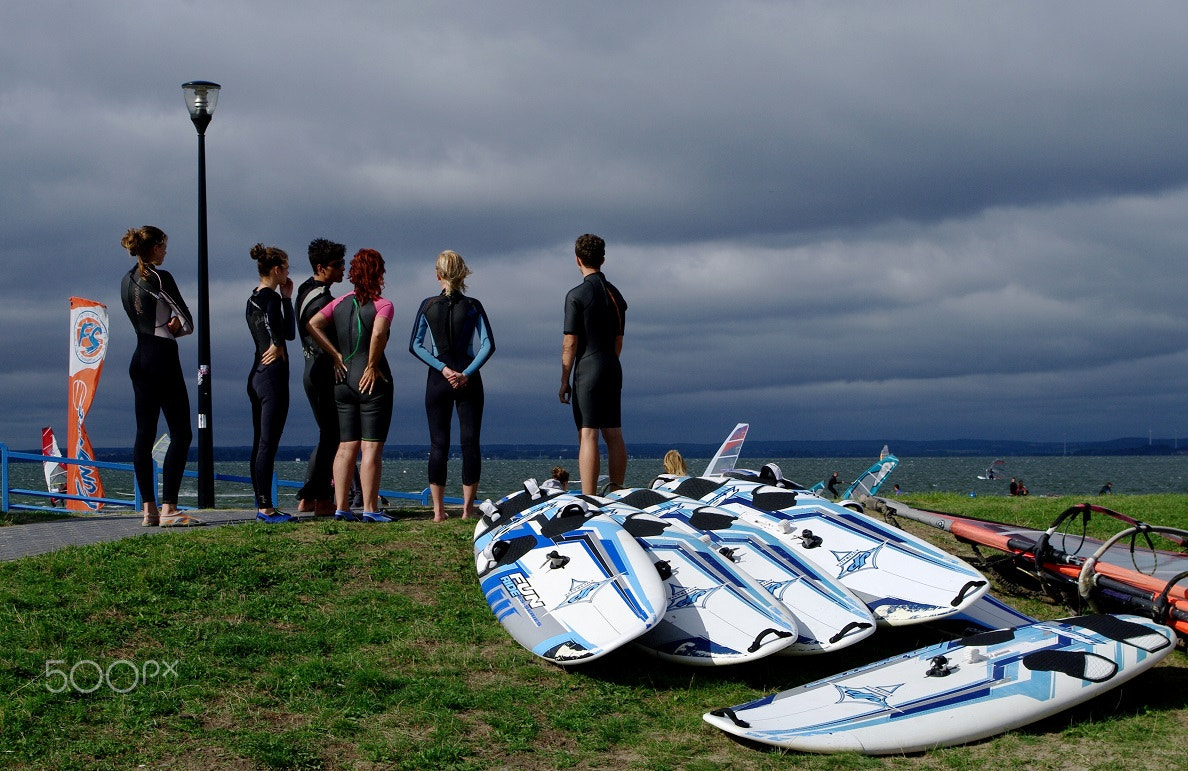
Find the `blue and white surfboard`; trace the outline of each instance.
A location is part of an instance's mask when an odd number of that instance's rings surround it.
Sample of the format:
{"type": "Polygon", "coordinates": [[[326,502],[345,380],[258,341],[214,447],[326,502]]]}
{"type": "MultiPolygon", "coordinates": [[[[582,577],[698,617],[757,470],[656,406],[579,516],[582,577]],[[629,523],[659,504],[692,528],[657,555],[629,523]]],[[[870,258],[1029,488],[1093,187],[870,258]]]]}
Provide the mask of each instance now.
{"type": "Polygon", "coordinates": [[[656,488],[693,498],[738,515],[743,520],[775,534],[796,553],[815,564],[863,600],[880,625],[895,626],[919,623],[955,614],[975,603],[990,587],[986,578],[966,562],[904,531],[802,490],[791,490],[744,480],[688,477],[665,480],[656,488]]]}
{"type": "Polygon", "coordinates": [[[1157,664],[1175,648],[1176,636],[1170,628],[1137,616],[1097,615],[1036,623],[1018,628],[987,632],[927,647],[743,704],[704,714],[704,720],[734,736],[803,752],[858,752],[875,755],[907,753],[975,741],[1032,723],[1092,698],[1123,683],[1157,664]]]}
{"type": "Polygon", "coordinates": [[[612,519],[592,511],[570,496],[554,496],[504,525],[490,530],[475,542],[476,569],[483,594],[499,622],[517,642],[540,657],[563,666],[590,662],[624,645],[656,626],[667,610],[666,589],[652,560],[637,540],[612,519]]]}
{"type": "Polygon", "coordinates": [[[674,529],[694,535],[725,557],[737,568],[756,580],[791,611],[797,620],[798,640],[779,653],[792,655],[821,653],[840,649],[866,638],[875,631],[875,619],[862,601],[813,562],[802,557],[772,532],[743,521],[737,514],[665,491],[646,489],[619,490],[608,497],[639,508],[672,523],[674,529]]]}

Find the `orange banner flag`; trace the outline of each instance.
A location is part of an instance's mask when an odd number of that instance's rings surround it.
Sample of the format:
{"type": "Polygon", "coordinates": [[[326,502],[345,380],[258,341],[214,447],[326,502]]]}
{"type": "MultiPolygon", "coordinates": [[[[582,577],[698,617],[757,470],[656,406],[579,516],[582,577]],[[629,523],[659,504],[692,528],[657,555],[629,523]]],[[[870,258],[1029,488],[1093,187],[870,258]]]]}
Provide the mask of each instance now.
{"type": "MultiPolygon", "coordinates": [[[[67,435],[67,457],[83,460],[94,460],[93,448],[84,426],[85,418],[91,407],[97,388],[108,346],[109,330],[107,307],[100,303],[76,297],[70,297],[70,352],[67,435]]],[[[97,467],[67,464],[67,490],[69,494],[98,498],[104,497],[104,491],[97,467]]],[[[101,510],[102,502],[67,500],[67,508],[77,510],[101,510]]]]}

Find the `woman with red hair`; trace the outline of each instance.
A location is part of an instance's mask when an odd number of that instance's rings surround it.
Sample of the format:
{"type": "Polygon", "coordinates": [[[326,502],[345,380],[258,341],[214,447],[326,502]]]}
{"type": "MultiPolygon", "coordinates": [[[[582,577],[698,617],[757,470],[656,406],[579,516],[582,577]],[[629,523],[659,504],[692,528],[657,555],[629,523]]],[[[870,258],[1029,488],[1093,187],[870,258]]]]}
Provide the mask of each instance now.
{"type": "Polygon", "coordinates": [[[362,522],[391,522],[391,518],[379,511],[379,484],[382,467],[382,450],[390,426],[393,407],[393,382],[385,351],[394,311],[392,303],[381,296],[384,283],[385,266],[381,254],[373,249],[360,249],[352,259],[347,279],[354,287],[354,291],[337,298],[310,319],[310,334],[332,359],[336,379],[335,400],[338,408],[340,443],[334,461],[336,520],[361,521],[350,509],[350,488],[356,461],[361,455],[360,476],[363,498],[362,522]]]}

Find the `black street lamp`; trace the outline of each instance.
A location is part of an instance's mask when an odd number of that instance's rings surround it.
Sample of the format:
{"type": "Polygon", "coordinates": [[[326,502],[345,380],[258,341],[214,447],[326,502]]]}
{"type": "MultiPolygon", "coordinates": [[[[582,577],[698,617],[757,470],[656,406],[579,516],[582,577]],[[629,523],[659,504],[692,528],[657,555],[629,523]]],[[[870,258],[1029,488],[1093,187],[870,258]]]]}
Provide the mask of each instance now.
{"type": "Polygon", "coordinates": [[[197,501],[199,508],[215,508],[214,486],[212,414],[212,390],[208,269],[207,216],[205,165],[205,131],[213,116],[220,88],[220,84],[204,81],[192,81],[182,85],[188,111],[198,134],[199,145],[198,208],[198,299],[197,322],[198,348],[198,474],[197,501]]]}

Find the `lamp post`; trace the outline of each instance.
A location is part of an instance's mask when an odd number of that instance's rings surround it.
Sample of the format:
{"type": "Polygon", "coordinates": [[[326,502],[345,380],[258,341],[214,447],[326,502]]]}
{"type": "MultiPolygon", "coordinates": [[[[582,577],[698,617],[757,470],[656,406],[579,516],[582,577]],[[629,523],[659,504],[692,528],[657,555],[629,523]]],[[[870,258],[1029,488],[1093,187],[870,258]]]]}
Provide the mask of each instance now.
{"type": "Polygon", "coordinates": [[[192,121],[197,131],[199,143],[198,206],[198,301],[197,322],[198,350],[198,469],[197,503],[200,508],[215,508],[213,459],[212,398],[208,269],[207,217],[205,165],[205,131],[213,116],[220,88],[220,84],[204,81],[192,81],[182,85],[185,100],[192,121]]]}

